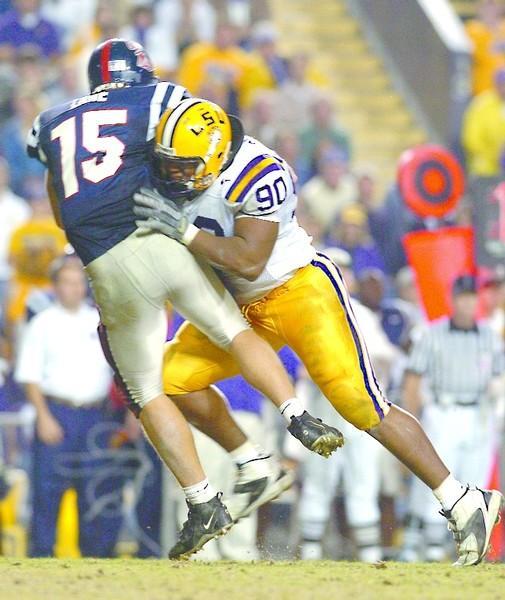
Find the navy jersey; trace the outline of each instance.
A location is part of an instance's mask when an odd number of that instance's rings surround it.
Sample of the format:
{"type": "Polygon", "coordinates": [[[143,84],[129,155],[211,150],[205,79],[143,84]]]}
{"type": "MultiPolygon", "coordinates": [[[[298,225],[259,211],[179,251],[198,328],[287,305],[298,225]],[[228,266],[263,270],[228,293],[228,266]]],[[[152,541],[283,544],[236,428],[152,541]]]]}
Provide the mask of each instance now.
{"type": "Polygon", "coordinates": [[[132,196],[141,186],[149,184],[149,151],[160,116],[168,108],[172,108],[188,95],[183,87],[165,82],[144,86],[135,86],[100,92],[74,100],[45,111],[38,116],[28,137],[28,153],[46,165],[52,177],[64,228],[70,242],[85,265],[103,254],[126,237],[136,229],[132,196]]]}

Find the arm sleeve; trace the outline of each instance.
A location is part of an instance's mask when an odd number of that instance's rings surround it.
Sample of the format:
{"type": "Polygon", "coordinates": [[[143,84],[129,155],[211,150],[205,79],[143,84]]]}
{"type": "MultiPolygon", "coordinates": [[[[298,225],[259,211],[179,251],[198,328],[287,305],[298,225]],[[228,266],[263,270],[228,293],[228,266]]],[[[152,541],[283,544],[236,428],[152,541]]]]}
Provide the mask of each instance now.
{"type": "Polygon", "coordinates": [[[277,163],[266,167],[263,175],[257,178],[253,178],[251,182],[244,187],[244,195],[238,212],[235,218],[248,217],[253,217],[273,222],[280,222],[279,210],[291,191],[293,185],[289,174],[285,168],[277,163]]]}
{"type": "Polygon", "coordinates": [[[22,384],[31,383],[41,384],[43,378],[44,358],[44,345],[43,347],[44,334],[42,326],[42,322],[39,317],[35,317],[26,327],[22,337],[15,370],[15,381],[22,384]]]}
{"type": "Polygon", "coordinates": [[[38,115],[34,121],[31,129],[28,133],[26,142],[27,146],[27,154],[32,158],[39,160],[42,164],[46,165],[47,159],[45,154],[40,146],[40,115],[38,115]]]}
{"type": "Polygon", "coordinates": [[[154,138],[156,126],[157,126],[161,116],[168,108],[173,108],[181,101],[190,97],[189,93],[184,87],[168,82],[159,82],[156,86],[151,99],[149,111],[149,121],[147,131],[146,140],[149,141],[154,138]]]}
{"type": "Polygon", "coordinates": [[[429,364],[429,358],[431,351],[431,339],[430,330],[426,329],[414,345],[406,365],[406,370],[410,371],[419,375],[423,375],[427,372],[429,364]]]}
{"type": "Polygon", "coordinates": [[[165,94],[165,95],[161,104],[161,115],[169,108],[173,108],[178,105],[181,101],[186,99],[191,98],[191,95],[185,87],[178,85],[172,85],[170,90],[169,88],[165,94]]]}

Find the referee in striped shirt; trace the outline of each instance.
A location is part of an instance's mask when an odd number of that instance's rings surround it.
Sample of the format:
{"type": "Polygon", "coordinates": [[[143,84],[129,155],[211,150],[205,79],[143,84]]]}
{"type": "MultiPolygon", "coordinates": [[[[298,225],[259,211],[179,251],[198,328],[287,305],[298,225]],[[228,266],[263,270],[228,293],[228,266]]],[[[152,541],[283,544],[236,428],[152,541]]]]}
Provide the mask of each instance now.
{"type": "MultiPolygon", "coordinates": [[[[482,488],[488,483],[498,439],[494,417],[494,402],[503,392],[505,365],[503,342],[486,322],[477,322],[475,315],[478,301],[476,279],[468,274],[455,279],[452,290],[453,310],[450,319],[443,319],[428,326],[413,348],[408,362],[403,389],[405,409],[420,417],[425,430],[446,463],[452,466],[455,476],[463,482],[471,482],[482,488]]],[[[443,518],[438,518],[436,501],[428,488],[417,479],[411,486],[410,511],[413,521],[422,524],[425,547],[424,559],[433,561],[445,559],[446,524],[443,518]]],[[[412,560],[419,559],[418,549],[419,536],[413,535],[414,529],[410,529],[411,536],[406,535],[405,557],[412,560]]]]}

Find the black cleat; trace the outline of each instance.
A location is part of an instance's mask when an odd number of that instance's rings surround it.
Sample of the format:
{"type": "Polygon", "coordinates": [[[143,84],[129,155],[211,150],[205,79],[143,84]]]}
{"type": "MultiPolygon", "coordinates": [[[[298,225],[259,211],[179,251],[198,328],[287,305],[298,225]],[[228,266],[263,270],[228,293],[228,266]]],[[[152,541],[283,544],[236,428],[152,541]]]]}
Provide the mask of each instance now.
{"type": "Polygon", "coordinates": [[[338,448],[343,446],[344,442],[344,438],[341,432],[335,428],[324,423],[319,419],[312,416],[306,411],[302,415],[291,417],[291,423],[288,427],[288,431],[296,438],[307,448],[312,451],[327,458],[338,448]]]}
{"type": "Polygon", "coordinates": [[[177,543],[171,549],[168,555],[170,559],[186,560],[191,555],[201,549],[210,540],[225,534],[233,526],[233,521],[226,507],[221,500],[222,493],[220,493],[207,502],[198,504],[192,504],[188,503],[188,518],[181,529],[177,543]]]}

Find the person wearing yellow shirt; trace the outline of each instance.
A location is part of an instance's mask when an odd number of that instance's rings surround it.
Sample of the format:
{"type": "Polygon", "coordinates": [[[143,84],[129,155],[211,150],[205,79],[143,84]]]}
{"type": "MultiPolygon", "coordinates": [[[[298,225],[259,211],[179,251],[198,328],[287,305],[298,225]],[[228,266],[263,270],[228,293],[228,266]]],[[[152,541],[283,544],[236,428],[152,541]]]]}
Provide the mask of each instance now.
{"type": "Polygon", "coordinates": [[[263,65],[237,45],[235,29],[229,24],[221,23],[217,28],[214,42],[198,42],[188,47],[182,55],[178,79],[180,84],[188,89],[193,95],[200,96],[203,88],[213,82],[214,86],[221,87],[227,92],[227,111],[232,112],[248,107],[251,101],[253,91],[262,87],[270,87],[270,75],[263,65]]]}
{"type": "Polygon", "coordinates": [[[59,256],[64,253],[67,240],[62,230],[57,226],[51,213],[49,202],[44,198],[32,199],[31,206],[33,211],[32,217],[12,233],[9,246],[9,259],[13,269],[13,273],[7,295],[6,318],[11,338],[15,328],[23,319],[25,312],[26,300],[31,291],[36,288],[47,288],[51,285],[49,273],[51,263],[59,256]]]}
{"type": "Polygon", "coordinates": [[[494,88],[481,93],[472,100],[465,112],[462,129],[462,143],[466,156],[469,175],[484,177],[496,176],[503,172],[505,164],[505,67],[496,71],[494,78],[494,88]]]}
{"type": "Polygon", "coordinates": [[[474,47],[473,57],[472,90],[474,95],[478,94],[493,87],[493,74],[497,68],[505,66],[505,20],[503,16],[503,6],[496,0],[481,0],[477,10],[478,18],[468,21],[466,25],[466,32],[474,47]]]}

